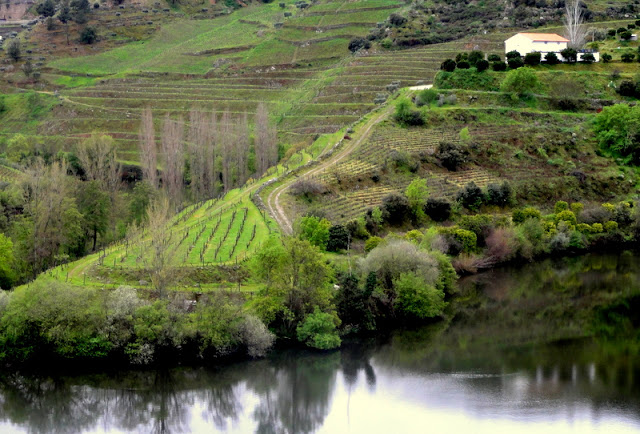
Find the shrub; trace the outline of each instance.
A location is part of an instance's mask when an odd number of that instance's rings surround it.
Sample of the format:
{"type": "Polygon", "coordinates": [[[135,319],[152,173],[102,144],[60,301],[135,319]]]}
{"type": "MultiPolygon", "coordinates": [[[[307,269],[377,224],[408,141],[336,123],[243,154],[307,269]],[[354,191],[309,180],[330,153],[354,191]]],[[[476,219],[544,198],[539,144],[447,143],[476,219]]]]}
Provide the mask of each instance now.
{"type": "Polygon", "coordinates": [[[425,214],[430,217],[433,221],[440,222],[445,221],[449,219],[451,214],[451,203],[447,199],[441,198],[433,198],[429,197],[425,205],[424,210],[425,214]]]}
{"type": "Polygon", "coordinates": [[[36,8],[36,12],[40,15],[44,16],[45,17],[51,17],[55,15],[55,3],[51,0],[45,0],[43,3],[39,4],[36,8]]]}
{"type": "Polygon", "coordinates": [[[597,139],[602,147],[623,156],[629,156],[634,164],[640,163],[640,133],[640,107],[636,106],[632,107],[626,104],[617,104],[603,109],[601,113],[597,114],[593,123],[597,139]]]}
{"type": "Polygon", "coordinates": [[[82,31],[80,35],[80,42],[84,44],[93,44],[97,39],[97,33],[94,27],[88,26],[82,30],[82,31]]]}
{"type": "Polygon", "coordinates": [[[618,223],[614,221],[607,221],[604,225],[603,227],[605,232],[612,232],[617,231],[618,227],[618,223]]]}
{"type": "Polygon", "coordinates": [[[596,61],[595,56],[591,53],[584,53],[581,59],[582,64],[583,63],[590,64],[596,61]]]}
{"type": "Polygon", "coordinates": [[[477,210],[483,204],[485,200],[485,196],[481,189],[472,181],[466,185],[464,189],[459,192],[456,199],[461,205],[468,209],[473,210],[477,210]]]}
{"type": "Polygon", "coordinates": [[[569,224],[574,226],[577,224],[577,220],[575,215],[572,211],[566,210],[560,212],[555,215],[555,222],[558,223],[563,221],[569,224]]]}
{"type": "Polygon", "coordinates": [[[603,230],[603,225],[600,223],[595,223],[591,225],[593,233],[602,233],[604,229],[603,230]]]}
{"type": "Polygon", "coordinates": [[[247,315],[240,327],[240,332],[244,343],[247,349],[247,354],[251,357],[263,357],[273,344],[275,340],[275,336],[265,325],[259,318],[253,315],[247,315]]]}
{"type": "Polygon", "coordinates": [[[565,201],[557,201],[554,206],[554,211],[556,214],[569,209],[569,206],[567,202],[565,201]]]}
{"type": "Polygon", "coordinates": [[[7,51],[8,56],[15,61],[19,60],[21,56],[21,51],[20,44],[16,39],[9,44],[7,51]]]}
{"type": "Polygon", "coordinates": [[[571,48],[565,48],[560,52],[562,56],[567,63],[575,63],[577,60],[577,52],[575,49],[571,48]]]}
{"type": "Polygon", "coordinates": [[[416,110],[411,110],[411,104],[408,100],[402,99],[396,104],[396,108],[394,117],[396,121],[402,124],[410,126],[416,126],[424,124],[424,119],[421,112],[416,110]]]}
{"type": "Polygon", "coordinates": [[[540,64],[541,60],[541,53],[537,52],[526,53],[524,60],[524,64],[530,66],[537,66],[540,64]]]}
{"type": "Polygon", "coordinates": [[[455,171],[461,167],[467,160],[468,153],[465,147],[460,144],[449,142],[441,142],[436,153],[436,156],[440,161],[444,167],[451,171],[455,171]]]}
{"type": "Polygon", "coordinates": [[[520,97],[528,95],[539,89],[540,85],[538,78],[533,69],[527,67],[509,71],[501,84],[501,90],[504,92],[509,92],[520,97]]]}
{"type": "Polygon", "coordinates": [[[416,105],[419,107],[426,105],[429,106],[438,99],[438,93],[433,89],[425,89],[418,93],[416,100],[416,105]]]}
{"type": "Polygon", "coordinates": [[[518,57],[514,58],[511,58],[507,61],[509,68],[513,69],[517,69],[523,67],[524,65],[522,58],[518,57]]]}
{"type": "Polygon", "coordinates": [[[628,41],[631,39],[632,35],[632,33],[628,31],[624,31],[626,32],[623,32],[619,35],[621,39],[621,40],[628,41]]]}
{"type": "Polygon", "coordinates": [[[460,69],[469,69],[471,66],[469,62],[465,61],[461,61],[457,63],[457,68],[460,69]]]}
{"type": "Polygon", "coordinates": [[[449,72],[453,72],[456,68],[457,64],[456,63],[453,59],[446,59],[446,60],[442,62],[440,69],[449,72]]]}
{"type": "Polygon", "coordinates": [[[362,49],[369,49],[371,46],[371,42],[364,38],[360,37],[355,37],[349,42],[348,49],[352,52],[356,52],[362,49]]]}
{"type": "Polygon", "coordinates": [[[488,56],[488,61],[491,62],[501,62],[502,60],[502,58],[498,55],[496,54],[492,54],[488,56]]]}
{"type": "Polygon", "coordinates": [[[393,225],[399,225],[405,222],[411,214],[411,210],[407,198],[403,195],[392,193],[383,198],[381,208],[383,212],[384,220],[393,225]]]}
{"type": "Polygon", "coordinates": [[[409,272],[410,273],[403,273],[393,282],[397,293],[394,303],[396,310],[406,316],[421,319],[431,318],[441,314],[446,306],[444,299],[444,292],[427,283],[421,277],[409,272]]]}
{"type": "Polygon", "coordinates": [[[309,347],[325,350],[336,348],[341,345],[341,340],[336,329],[335,317],[328,313],[322,312],[316,308],[314,312],[308,315],[304,320],[297,328],[297,337],[300,342],[304,342],[309,347]]]}
{"type": "Polygon", "coordinates": [[[390,24],[395,27],[399,27],[403,25],[407,22],[407,18],[404,17],[398,14],[394,13],[390,15],[388,19],[390,24]]]}
{"type": "Polygon", "coordinates": [[[380,245],[384,240],[381,238],[377,236],[372,236],[365,241],[365,252],[368,252],[367,253],[371,251],[380,245]]]}
{"type": "Polygon", "coordinates": [[[532,207],[525,207],[527,208],[514,210],[512,214],[512,219],[514,223],[519,224],[524,223],[528,219],[535,219],[539,220],[541,217],[540,211],[532,207]]]}
{"type": "Polygon", "coordinates": [[[621,58],[622,62],[627,63],[632,63],[635,57],[635,55],[634,53],[626,52],[621,55],[621,58]]]}
{"type": "Polygon", "coordinates": [[[327,189],[325,185],[319,182],[311,180],[304,179],[300,179],[293,184],[290,188],[290,193],[295,196],[301,196],[310,202],[315,197],[323,194],[327,192],[327,189]]]}
{"type": "Polygon", "coordinates": [[[546,54],[544,59],[546,63],[547,63],[550,65],[555,65],[559,63],[560,63],[560,61],[556,53],[554,52],[550,52],[546,54]]]}
{"type": "Polygon", "coordinates": [[[477,236],[474,232],[464,229],[456,229],[453,231],[453,235],[456,240],[461,243],[462,247],[462,251],[467,253],[471,252],[475,250],[477,246],[477,236]]]}
{"type": "Polygon", "coordinates": [[[477,64],[480,60],[484,60],[484,54],[482,51],[476,50],[472,50],[468,55],[467,60],[471,66],[476,66],[477,64]]]}
{"type": "Polygon", "coordinates": [[[506,53],[506,59],[520,58],[522,57],[520,53],[518,51],[514,50],[510,51],[511,52],[506,53]]]}
{"type": "Polygon", "coordinates": [[[298,224],[298,234],[300,239],[309,241],[313,245],[318,247],[323,250],[326,250],[329,237],[329,231],[331,224],[327,219],[310,216],[301,218],[298,224]]]}
{"type": "Polygon", "coordinates": [[[476,68],[478,72],[482,72],[487,70],[489,67],[489,63],[487,60],[481,59],[476,64],[476,68]]]}
{"type": "Polygon", "coordinates": [[[494,71],[499,72],[506,71],[507,67],[507,65],[505,62],[499,61],[501,62],[496,62],[491,65],[491,66],[494,71]]]}
{"type": "Polygon", "coordinates": [[[327,251],[334,252],[341,250],[347,249],[349,245],[350,234],[346,227],[342,225],[334,225],[329,228],[329,236],[327,244],[327,251]]]}
{"type": "Polygon", "coordinates": [[[487,186],[487,204],[503,207],[510,205],[512,201],[513,193],[510,184],[506,181],[501,184],[496,184],[492,183],[487,186]]]}

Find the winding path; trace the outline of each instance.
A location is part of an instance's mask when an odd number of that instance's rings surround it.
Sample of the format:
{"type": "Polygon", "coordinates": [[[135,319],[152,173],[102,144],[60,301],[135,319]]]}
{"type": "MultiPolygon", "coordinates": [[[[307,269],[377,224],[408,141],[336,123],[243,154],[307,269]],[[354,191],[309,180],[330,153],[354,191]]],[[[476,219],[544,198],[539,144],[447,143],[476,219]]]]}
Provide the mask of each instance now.
{"type": "Polygon", "coordinates": [[[291,234],[293,231],[292,221],[286,213],[281,200],[287,189],[301,177],[310,176],[321,172],[343,160],[348,156],[362,143],[370,136],[372,128],[387,117],[394,107],[392,104],[389,104],[378,113],[374,114],[354,135],[357,137],[345,143],[343,147],[333,155],[319,164],[312,167],[296,176],[291,176],[284,181],[270,192],[265,202],[267,209],[285,234],[291,234]]]}

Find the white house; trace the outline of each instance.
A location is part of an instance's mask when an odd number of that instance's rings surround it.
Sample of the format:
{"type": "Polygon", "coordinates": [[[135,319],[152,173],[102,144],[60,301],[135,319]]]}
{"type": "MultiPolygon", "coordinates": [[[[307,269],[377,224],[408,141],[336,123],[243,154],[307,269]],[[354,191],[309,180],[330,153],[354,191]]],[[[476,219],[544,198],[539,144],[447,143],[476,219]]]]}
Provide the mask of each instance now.
{"type": "Polygon", "coordinates": [[[505,53],[512,51],[517,51],[523,56],[532,52],[540,52],[543,56],[549,52],[554,52],[558,53],[567,48],[569,40],[557,34],[545,33],[518,33],[505,41],[505,53]]]}
{"type": "MultiPolygon", "coordinates": [[[[547,53],[553,52],[557,54],[559,60],[565,61],[560,52],[568,47],[569,40],[557,34],[547,33],[518,33],[505,41],[505,53],[512,51],[517,51],[523,56],[532,52],[540,52],[543,61],[547,53]]],[[[592,50],[578,50],[577,59],[579,62],[586,53],[592,53],[597,63],[599,60],[599,52],[592,50]]]]}

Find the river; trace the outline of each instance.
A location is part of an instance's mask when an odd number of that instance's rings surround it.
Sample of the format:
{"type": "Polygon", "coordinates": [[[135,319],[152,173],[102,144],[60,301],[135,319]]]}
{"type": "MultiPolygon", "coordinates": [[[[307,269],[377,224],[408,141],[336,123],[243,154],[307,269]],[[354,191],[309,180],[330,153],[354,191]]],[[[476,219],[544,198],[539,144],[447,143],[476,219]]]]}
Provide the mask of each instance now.
{"type": "Polygon", "coordinates": [[[93,373],[28,374],[17,372],[0,374],[0,433],[38,432],[76,433],[121,432],[344,433],[473,433],[640,432],[640,345],[637,326],[638,315],[625,315],[626,309],[636,310],[640,296],[640,257],[626,252],[619,255],[597,255],[546,261],[517,268],[505,268],[460,280],[458,296],[450,302],[448,319],[420,329],[399,331],[388,337],[348,343],[339,351],[325,353],[297,350],[280,350],[261,360],[235,363],[215,368],[186,367],[164,370],[135,370],[93,373]]]}

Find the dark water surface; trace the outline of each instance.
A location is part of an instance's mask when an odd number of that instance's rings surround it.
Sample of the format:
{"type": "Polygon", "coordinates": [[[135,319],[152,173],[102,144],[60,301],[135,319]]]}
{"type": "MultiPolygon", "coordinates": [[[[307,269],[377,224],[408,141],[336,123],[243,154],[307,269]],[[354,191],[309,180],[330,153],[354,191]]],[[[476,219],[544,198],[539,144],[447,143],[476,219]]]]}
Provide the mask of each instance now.
{"type": "Polygon", "coordinates": [[[300,433],[305,432],[349,433],[592,433],[640,432],[640,356],[636,319],[618,315],[626,309],[633,309],[640,293],[640,257],[626,253],[619,256],[594,255],[495,271],[462,280],[459,297],[452,302],[450,319],[419,330],[398,332],[388,339],[347,345],[343,350],[324,354],[292,350],[276,352],[264,360],[239,363],[219,368],[180,368],[162,371],[131,371],[86,375],[24,375],[17,373],[0,375],[0,432],[172,432],[300,433]],[[593,321],[602,306],[610,306],[623,300],[622,307],[607,311],[611,322],[593,321]]]}

